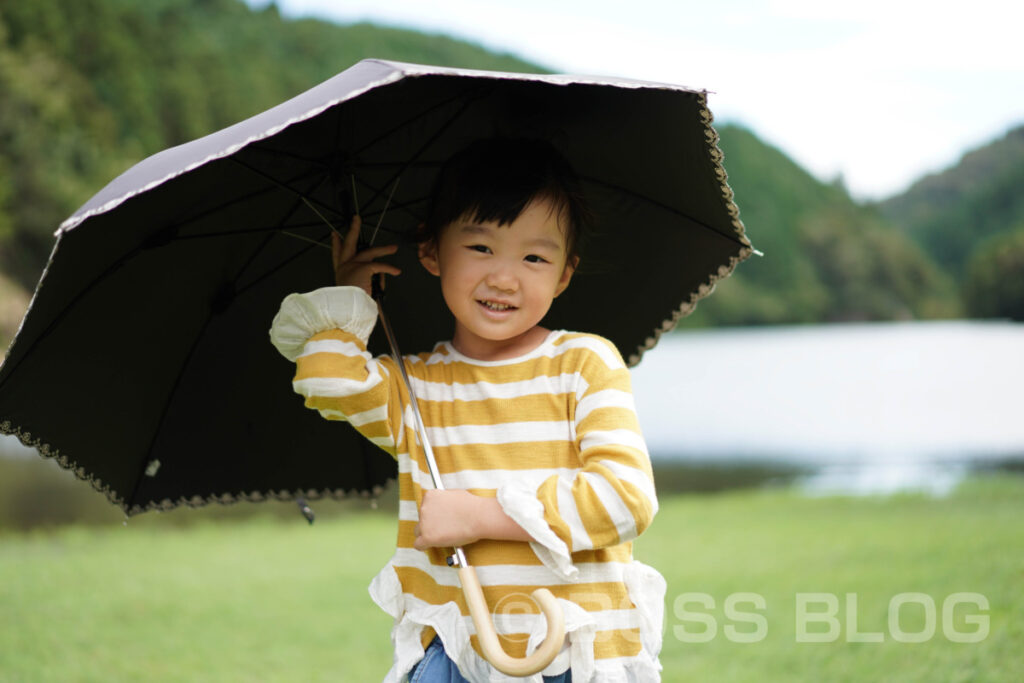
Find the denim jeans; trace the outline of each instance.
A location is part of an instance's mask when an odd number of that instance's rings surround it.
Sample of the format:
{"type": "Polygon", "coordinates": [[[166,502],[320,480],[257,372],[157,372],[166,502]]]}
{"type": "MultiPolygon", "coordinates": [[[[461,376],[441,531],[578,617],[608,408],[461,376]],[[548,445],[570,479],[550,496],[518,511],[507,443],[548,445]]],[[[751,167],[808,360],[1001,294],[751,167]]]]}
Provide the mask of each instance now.
{"type": "MultiPolygon", "coordinates": [[[[460,674],[455,664],[447,655],[439,638],[435,637],[428,646],[423,659],[415,665],[409,674],[409,683],[466,683],[466,679],[460,674]]],[[[567,670],[562,674],[554,676],[543,676],[544,683],[571,683],[571,672],[567,670]]]]}

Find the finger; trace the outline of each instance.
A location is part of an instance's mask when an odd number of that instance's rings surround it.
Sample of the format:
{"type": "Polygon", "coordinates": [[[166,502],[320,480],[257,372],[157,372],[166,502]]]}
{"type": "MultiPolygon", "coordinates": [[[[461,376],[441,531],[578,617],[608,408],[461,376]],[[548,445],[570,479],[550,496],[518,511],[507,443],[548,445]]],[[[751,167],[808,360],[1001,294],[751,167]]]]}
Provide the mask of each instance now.
{"type": "Polygon", "coordinates": [[[394,254],[398,250],[398,245],[386,245],[384,246],[374,247],[363,250],[354,256],[353,260],[361,262],[371,261],[377,258],[394,254]]]}
{"type": "Polygon", "coordinates": [[[351,222],[349,230],[344,240],[344,245],[342,251],[342,262],[350,260],[356,253],[361,224],[361,217],[358,215],[354,215],[351,222]]]}
{"type": "Polygon", "coordinates": [[[387,263],[377,262],[368,262],[356,268],[352,268],[348,271],[357,279],[368,278],[375,274],[400,275],[402,270],[387,263]]]}
{"type": "Polygon", "coordinates": [[[374,262],[372,265],[372,274],[384,274],[396,276],[400,275],[402,271],[397,267],[384,263],[374,262]]]}
{"type": "Polygon", "coordinates": [[[335,272],[336,272],[343,261],[341,257],[343,248],[342,243],[342,239],[339,233],[335,231],[336,232],[332,232],[331,246],[332,254],[332,262],[335,272]]]}

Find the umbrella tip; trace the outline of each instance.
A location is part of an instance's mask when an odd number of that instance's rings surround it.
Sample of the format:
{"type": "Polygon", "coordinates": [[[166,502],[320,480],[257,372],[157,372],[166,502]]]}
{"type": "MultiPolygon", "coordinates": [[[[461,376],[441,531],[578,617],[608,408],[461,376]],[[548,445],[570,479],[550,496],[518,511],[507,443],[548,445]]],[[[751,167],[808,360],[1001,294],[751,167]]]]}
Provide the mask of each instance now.
{"type": "Polygon", "coordinates": [[[304,498],[297,498],[296,502],[302,515],[303,515],[311,526],[315,520],[315,514],[311,507],[307,503],[304,498]]]}

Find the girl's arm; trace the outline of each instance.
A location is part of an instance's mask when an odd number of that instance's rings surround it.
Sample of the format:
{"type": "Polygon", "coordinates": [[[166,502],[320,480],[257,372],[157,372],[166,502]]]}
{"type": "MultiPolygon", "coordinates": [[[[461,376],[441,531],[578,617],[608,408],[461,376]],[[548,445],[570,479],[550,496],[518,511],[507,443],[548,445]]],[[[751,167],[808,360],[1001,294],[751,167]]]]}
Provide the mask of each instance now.
{"type": "Polygon", "coordinates": [[[344,241],[334,234],[332,258],[337,286],[286,297],[273,321],[270,333],[271,342],[285,358],[297,364],[292,388],[305,398],[305,406],[319,411],[325,419],[348,421],[369,440],[394,455],[398,445],[391,425],[400,423],[400,401],[394,400],[393,394],[402,392],[395,385],[390,358],[375,359],[367,352],[366,343],[377,319],[377,305],[370,295],[370,278],[377,273],[399,274],[398,268],[373,260],[394,252],[394,247],[382,247],[356,252],[360,218],[356,216],[344,241]]]}
{"type": "Polygon", "coordinates": [[[420,550],[432,547],[459,547],[483,539],[530,542],[534,540],[521,526],[505,513],[496,498],[478,496],[465,490],[426,490],[419,511],[419,522],[415,528],[415,547],[420,550]]]}
{"type": "Polygon", "coordinates": [[[592,342],[599,351],[589,355],[580,370],[586,385],[576,403],[575,418],[576,443],[582,465],[573,477],[554,475],[539,483],[513,480],[496,490],[496,497],[478,496],[464,490],[426,491],[415,542],[417,548],[461,546],[480,539],[527,541],[533,543],[539,557],[552,569],[570,576],[573,572],[571,553],[608,547],[630,541],[645,530],[658,509],[650,463],[633,404],[629,373],[612,343],[594,338],[592,342]]]}
{"type": "Polygon", "coordinates": [[[577,339],[589,351],[582,358],[578,371],[581,380],[572,411],[576,446],[582,466],[572,475],[552,475],[539,483],[512,479],[499,488],[496,497],[505,512],[533,537],[532,547],[545,566],[569,580],[579,572],[573,563],[572,553],[607,548],[631,541],[648,527],[658,508],[650,461],[635,411],[629,372],[613,344],[595,335],[587,335],[577,339]]]}

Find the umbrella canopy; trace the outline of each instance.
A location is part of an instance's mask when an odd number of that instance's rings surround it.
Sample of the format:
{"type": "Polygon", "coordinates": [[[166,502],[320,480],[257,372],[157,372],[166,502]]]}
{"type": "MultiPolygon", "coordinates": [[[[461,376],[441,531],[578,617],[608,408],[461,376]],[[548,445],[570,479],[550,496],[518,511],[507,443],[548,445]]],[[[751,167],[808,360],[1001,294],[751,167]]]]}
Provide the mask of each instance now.
{"type": "MultiPolygon", "coordinates": [[[[547,327],[595,332],[612,340],[631,365],[741,261],[753,253],[728,187],[704,92],[664,84],[580,76],[509,74],[365,60],[311,90],[231,127],[147,158],[114,180],[60,226],[54,248],[28,312],[0,370],[0,427],[87,480],[130,514],[149,509],[240,500],[286,499],[376,491],[394,474],[394,462],[345,424],[324,421],[288,389],[293,370],[268,343],[266,330],[285,295],[331,284],[328,225],[344,230],[351,212],[359,210],[369,233],[381,220],[376,243],[407,242],[425,215],[435,174],[442,162],[476,138],[498,136],[543,137],[563,153],[580,177],[597,224],[572,283],[542,322],[547,327]]],[[[396,332],[406,350],[426,350],[454,329],[435,280],[418,266],[413,246],[389,260],[404,270],[386,293],[396,332]]],[[[376,331],[369,347],[377,354],[386,350],[384,337],[376,331]]]]}

